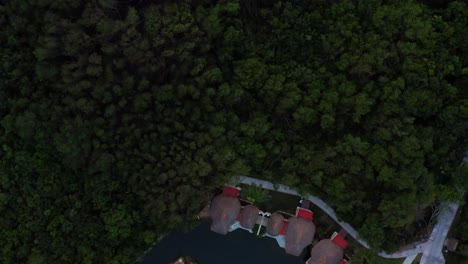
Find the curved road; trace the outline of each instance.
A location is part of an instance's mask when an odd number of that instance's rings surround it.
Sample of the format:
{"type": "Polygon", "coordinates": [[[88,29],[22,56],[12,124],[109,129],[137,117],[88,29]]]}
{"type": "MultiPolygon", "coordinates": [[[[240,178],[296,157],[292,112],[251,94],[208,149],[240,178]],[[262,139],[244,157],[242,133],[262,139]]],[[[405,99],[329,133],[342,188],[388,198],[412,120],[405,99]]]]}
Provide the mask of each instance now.
{"type": "MultiPolygon", "coordinates": [[[[379,256],[386,258],[401,258],[410,257],[410,259],[415,255],[423,252],[423,255],[420,264],[432,264],[445,263],[442,253],[442,249],[444,241],[453,220],[458,209],[458,204],[452,203],[442,203],[444,208],[438,218],[438,222],[433,229],[430,239],[417,245],[414,249],[410,249],[389,254],[383,251],[379,253],[379,256]]],[[[333,219],[355,239],[363,246],[369,249],[370,247],[367,242],[361,239],[357,231],[352,226],[345,222],[338,220],[335,211],[322,200],[316,196],[310,195],[307,198],[325,212],[333,219]]],[[[232,183],[255,184],[265,189],[281,192],[293,195],[300,195],[297,190],[294,189],[282,184],[278,184],[276,189],[271,182],[245,176],[240,176],[232,183]]]]}

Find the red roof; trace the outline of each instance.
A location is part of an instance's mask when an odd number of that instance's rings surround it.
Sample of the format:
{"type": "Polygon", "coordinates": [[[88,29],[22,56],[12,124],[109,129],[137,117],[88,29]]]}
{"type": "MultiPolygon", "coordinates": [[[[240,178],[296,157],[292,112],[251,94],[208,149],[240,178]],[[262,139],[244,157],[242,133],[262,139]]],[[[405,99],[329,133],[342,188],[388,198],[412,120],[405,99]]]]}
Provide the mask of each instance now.
{"type": "Polygon", "coordinates": [[[314,213],[310,210],[298,207],[296,210],[296,216],[300,218],[303,218],[308,220],[312,220],[313,218],[314,213]]]}
{"type": "Polygon", "coordinates": [[[224,186],[223,190],[223,194],[228,195],[226,196],[238,197],[239,193],[240,193],[240,189],[235,187],[229,186],[224,186]]]}
{"type": "Polygon", "coordinates": [[[288,223],[289,225],[289,221],[285,219],[283,221],[283,226],[280,232],[280,235],[285,235],[286,230],[287,228],[288,223]]]}
{"type": "Polygon", "coordinates": [[[241,213],[237,216],[236,221],[239,221],[240,222],[242,218],[242,214],[241,213]]]}
{"type": "Polygon", "coordinates": [[[343,249],[345,249],[348,245],[348,243],[343,237],[338,234],[332,239],[332,241],[343,249]]]}
{"type": "Polygon", "coordinates": [[[341,260],[340,261],[338,264],[347,264],[347,262],[343,259],[341,260]]]}

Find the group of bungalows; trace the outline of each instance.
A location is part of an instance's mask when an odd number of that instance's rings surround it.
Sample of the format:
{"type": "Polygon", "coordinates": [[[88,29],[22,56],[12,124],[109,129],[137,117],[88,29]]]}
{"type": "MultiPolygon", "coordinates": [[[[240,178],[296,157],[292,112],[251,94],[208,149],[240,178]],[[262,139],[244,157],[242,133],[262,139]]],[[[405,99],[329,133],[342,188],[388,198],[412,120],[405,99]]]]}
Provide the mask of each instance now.
{"type": "MultiPolygon", "coordinates": [[[[240,225],[243,229],[252,230],[257,222],[259,217],[260,209],[251,203],[243,207],[238,197],[241,188],[225,186],[222,193],[213,198],[209,210],[209,214],[212,220],[211,230],[220,234],[226,234],[231,231],[234,224],[240,225]]],[[[281,213],[276,212],[270,215],[266,227],[266,235],[285,242],[284,243],[285,252],[298,257],[308,245],[312,244],[316,229],[312,221],[314,213],[306,208],[297,207],[296,215],[286,219],[281,213]]],[[[346,263],[343,259],[344,250],[348,244],[343,237],[336,233],[329,239],[324,239],[320,241],[312,248],[310,257],[306,264],[337,264],[346,263]]]]}

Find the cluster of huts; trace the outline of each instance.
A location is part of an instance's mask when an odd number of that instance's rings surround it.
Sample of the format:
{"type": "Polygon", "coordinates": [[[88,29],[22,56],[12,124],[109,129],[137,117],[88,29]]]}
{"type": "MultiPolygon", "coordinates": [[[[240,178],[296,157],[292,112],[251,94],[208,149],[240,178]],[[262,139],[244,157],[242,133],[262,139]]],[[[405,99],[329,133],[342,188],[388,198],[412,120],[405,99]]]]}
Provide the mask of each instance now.
{"type": "MultiPolygon", "coordinates": [[[[238,196],[240,192],[240,188],[229,186],[225,186],[222,193],[214,197],[208,209],[206,215],[212,219],[211,230],[217,233],[226,234],[238,228],[246,229],[251,232],[255,225],[266,226],[266,236],[276,239],[279,245],[285,249],[286,253],[296,256],[300,255],[306,247],[312,244],[316,229],[313,221],[313,212],[305,208],[298,207],[296,211],[296,215],[287,218],[278,212],[267,214],[261,212],[259,208],[252,204],[242,206],[238,196]]],[[[335,232],[330,239],[324,239],[315,244],[310,253],[310,257],[305,264],[342,264],[347,262],[343,258],[344,250],[348,244],[343,237],[335,232]]]]}

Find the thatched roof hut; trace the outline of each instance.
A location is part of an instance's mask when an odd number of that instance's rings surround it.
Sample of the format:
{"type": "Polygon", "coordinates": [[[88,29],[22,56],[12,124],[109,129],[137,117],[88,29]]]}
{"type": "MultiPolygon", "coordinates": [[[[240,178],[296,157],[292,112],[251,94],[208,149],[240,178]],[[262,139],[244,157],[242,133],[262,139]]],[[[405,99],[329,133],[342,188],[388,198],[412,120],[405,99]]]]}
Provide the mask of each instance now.
{"type": "Polygon", "coordinates": [[[336,244],[330,239],[323,239],[314,246],[311,251],[311,255],[310,259],[305,263],[310,264],[339,264],[343,257],[343,250],[340,246],[336,244]]]}
{"type": "Polygon", "coordinates": [[[272,214],[268,222],[266,229],[267,234],[271,235],[272,236],[278,236],[283,226],[284,217],[280,213],[276,213],[276,212],[272,214]]]}
{"type": "Polygon", "coordinates": [[[252,229],[256,223],[258,216],[259,210],[260,212],[259,208],[252,204],[251,204],[244,207],[241,212],[241,218],[240,222],[241,226],[248,229],[252,229]]]}
{"type": "Polygon", "coordinates": [[[218,233],[223,234],[228,234],[229,228],[235,221],[240,212],[241,208],[240,202],[237,198],[221,194],[215,197],[212,201],[210,208],[210,214],[212,221],[211,230],[218,233]]]}
{"type": "Polygon", "coordinates": [[[305,247],[312,243],[315,233],[315,225],[309,220],[307,220],[302,218],[294,217],[289,218],[289,223],[286,230],[285,239],[285,247],[286,253],[296,256],[300,255],[305,247]]]}

